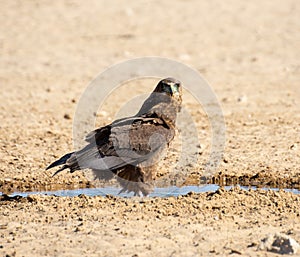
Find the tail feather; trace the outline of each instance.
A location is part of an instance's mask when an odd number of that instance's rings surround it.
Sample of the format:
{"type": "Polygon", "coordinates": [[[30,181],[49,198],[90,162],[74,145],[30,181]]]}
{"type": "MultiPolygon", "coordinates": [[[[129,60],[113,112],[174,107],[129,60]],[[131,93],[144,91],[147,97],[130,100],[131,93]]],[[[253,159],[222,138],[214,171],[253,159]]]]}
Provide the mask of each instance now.
{"type": "MultiPolygon", "coordinates": [[[[63,156],[59,159],[54,162],[47,167],[46,170],[47,170],[52,168],[66,163],[66,162],[71,156],[74,152],[70,153],[69,153],[63,156]]],[[[60,170],[55,173],[56,174],[60,171],[66,168],[68,168],[67,164],[66,166],[65,164],[60,170]]]]}
{"type": "Polygon", "coordinates": [[[63,170],[67,168],[69,168],[69,166],[67,165],[63,165],[63,167],[62,167],[53,174],[52,177],[53,177],[63,170]]]}

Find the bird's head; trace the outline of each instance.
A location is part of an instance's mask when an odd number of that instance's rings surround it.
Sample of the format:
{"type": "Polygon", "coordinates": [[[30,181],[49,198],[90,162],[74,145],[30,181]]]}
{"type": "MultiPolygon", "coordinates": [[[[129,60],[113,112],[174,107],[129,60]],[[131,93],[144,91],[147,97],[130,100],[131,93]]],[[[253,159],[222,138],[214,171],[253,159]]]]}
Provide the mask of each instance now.
{"type": "Polygon", "coordinates": [[[177,112],[181,111],[182,95],[182,89],[181,82],[173,78],[167,78],[160,81],[152,93],[145,101],[141,108],[137,114],[140,115],[148,113],[152,113],[154,112],[160,116],[170,116],[173,121],[175,121],[177,112]]]}
{"type": "Polygon", "coordinates": [[[160,81],[153,92],[159,93],[163,93],[167,95],[177,102],[178,105],[181,105],[182,99],[182,89],[181,82],[173,78],[167,78],[160,81]]]}
{"type": "Polygon", "coordinates": [[[161,80],[156,87],[154,91],[155,92],[161,93],[165,93],[171,96],[176,95],[181,95],[181,90],[182,92],[181,86],[181,82],[173,78],[167,78],[162,80],[161,80]]]}

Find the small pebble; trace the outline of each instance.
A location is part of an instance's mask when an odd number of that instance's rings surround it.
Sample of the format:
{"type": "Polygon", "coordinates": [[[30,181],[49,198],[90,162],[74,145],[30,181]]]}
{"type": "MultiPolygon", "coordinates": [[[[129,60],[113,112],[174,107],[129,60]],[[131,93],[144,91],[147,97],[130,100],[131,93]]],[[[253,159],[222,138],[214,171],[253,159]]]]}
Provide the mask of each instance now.
{"type": "Polygon", "coordinates": [[[71,118],[69,114],[65,114],[64,117],[64,118],[70,120],[68,119],[72,119],[71,118]]]}
{"type": "Polygon", "coordinates": [[[237,100],[239,102],[243,103],[247,102],[247,96],[243,95],[241,96],[239,96],[237,100]]]}

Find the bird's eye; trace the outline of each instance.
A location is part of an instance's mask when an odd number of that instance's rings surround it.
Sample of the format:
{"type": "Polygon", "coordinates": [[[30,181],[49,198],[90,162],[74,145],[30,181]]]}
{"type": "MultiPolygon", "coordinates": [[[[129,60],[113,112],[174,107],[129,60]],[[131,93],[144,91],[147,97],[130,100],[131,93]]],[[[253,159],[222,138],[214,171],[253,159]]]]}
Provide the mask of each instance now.
{"type": "Polygon", "coordinates": [[[171,94],[172,92],[172,87],[171,89],[170,85],[165,84],[163,87],[164,92],[169,93],[171,94]]]}

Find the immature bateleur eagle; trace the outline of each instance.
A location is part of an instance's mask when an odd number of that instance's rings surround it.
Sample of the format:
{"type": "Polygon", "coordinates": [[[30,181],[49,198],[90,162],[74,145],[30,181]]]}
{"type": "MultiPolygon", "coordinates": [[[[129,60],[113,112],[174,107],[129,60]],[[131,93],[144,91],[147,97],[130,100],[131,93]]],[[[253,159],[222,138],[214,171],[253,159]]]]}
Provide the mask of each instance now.
{"type": "Polygon", "coordinates": [[[65,169],[69,168],[71,173],[77,170],[91,168],[98,179],[108,179],[116,177],[123,189],[119,192],[134,192],[135,195],[147,195],[152,191],[151,182],[156,176],[156,166],[163,151],[169,144],[175,135],[175,125],[177,114],[180,111],[182,99],[182,88],[181,84],[178,80],[171,78],[167,78],[160,81],[154,90],[144,103],[139,111],[135,116],[119,119],[106,126],[97,129],[86,136],[87,145],[80,150],[65,155],[58,160],[49,165],[46,169],[49,169],[59,165],[63,165],[53,176],[65,169]]]}

